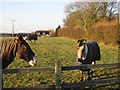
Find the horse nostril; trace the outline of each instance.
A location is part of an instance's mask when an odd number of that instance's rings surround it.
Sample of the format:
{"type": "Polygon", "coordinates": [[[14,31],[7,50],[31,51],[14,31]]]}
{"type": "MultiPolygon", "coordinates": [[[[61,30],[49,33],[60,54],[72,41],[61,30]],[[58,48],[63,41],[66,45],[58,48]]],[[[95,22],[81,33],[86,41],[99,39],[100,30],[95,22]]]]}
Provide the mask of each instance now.
{"type": "Polygon", "coordinates": [[[82,59],[78,58],[78,61],[81,62],[82,62],[82,59]]]}

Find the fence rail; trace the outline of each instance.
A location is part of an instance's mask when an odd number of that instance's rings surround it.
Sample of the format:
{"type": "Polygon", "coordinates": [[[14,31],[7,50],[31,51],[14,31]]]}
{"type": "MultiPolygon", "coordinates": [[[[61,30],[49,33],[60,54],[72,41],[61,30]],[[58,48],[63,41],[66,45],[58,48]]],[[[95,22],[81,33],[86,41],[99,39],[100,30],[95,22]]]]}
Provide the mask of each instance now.
{"type": "MultiPolygon", "coordinates": [[[[77,87],[90,86],[94,86],[99,84],[110,83],[115,82],[120,82],[120,81],[119,81],[120,77],[115,77],[107,79],[103,79],[90,81],[86,81],[77,83],[67,83],[61,84],[61,77],[62,79],[61,74],[62,71],[71,70],[85,69],[94,68],[120,68],[120,63],[104,64],[89,65],[89,64],[77,66],[61,66],[61,61],[60,63],[59,61],[55,63],[55,67],[46,67],[48,68],[44,67],[36,68],[20,69],[5,69],[1,72],[3,72],[3,74],[7,74],[20,73],[24,73],[37,72],[46,71],[44,72],[48,71],[55,72],[56,80],[55,85],[53,85],[50,87],[48,88],[55,88],[57,90],[61,90],[61,88],[72,88],[76,87],[77,89],[77,87]]],[[[39,86],[37,87],[31,87],[34,88],[40,88],[39,86]]]]}
{"type": "Polygon", "coordinates": [[[63,66],[62,69],[63,71],[68,70],[72,70],[83,69],[96,68],[111,68],[109,67],[115,68],[119,68],[120,67],[120,63],[114,63],[110,64],[97,64],[95,65],[87,64],[75,66],[63,66]]]}
{"type": "Polygon", "coordinates": [[[112,78],[107,79],[95,80],[91,81],[87,81],[76,83],[70,83],[62,84],[62,87],[67,88],[75,88],[80,87],[93,86],[100,85],[101,84],[102,85],[107,83],[120,82],[119,79],[120,81],[120,77],[114,77],[112,78]]]}
{"type": "Polygon", "coordinates": [[[21,73],[25,73],[36,72],[47,71],[45,72],[54,71],[54,67],[46,67],[48,68],[44,67],[38,67],[40,68],[35,68],[21,69],[5,69],[1,72],[4,74],[8,74],[21,73]]]}

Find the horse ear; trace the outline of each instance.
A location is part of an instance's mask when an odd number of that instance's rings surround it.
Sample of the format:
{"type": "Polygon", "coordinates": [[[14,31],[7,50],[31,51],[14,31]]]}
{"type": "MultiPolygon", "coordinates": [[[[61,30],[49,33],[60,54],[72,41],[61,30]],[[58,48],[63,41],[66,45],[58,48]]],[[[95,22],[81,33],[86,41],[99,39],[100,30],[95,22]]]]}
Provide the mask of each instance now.
{"type": "Polygon", "coordinates": [[[85,42],[88,42],[86,41],[88,40],[84,39],[85,42]]]}
{"type": "Polygon", "coordinates": [[[79,40],[76,42],[79,43],[81,41],[79,40]]]}
{"type": "Polygon", "coordinates": [[[18,40],[23,41],[23,39],[21,35],[18,35],[18,40]]]}
{"type": "Polygon", "coordinates": [[[22,43],[23,39],[21,35],[18,35],[18,40],[17,38],[18,43],[22,43]]]}

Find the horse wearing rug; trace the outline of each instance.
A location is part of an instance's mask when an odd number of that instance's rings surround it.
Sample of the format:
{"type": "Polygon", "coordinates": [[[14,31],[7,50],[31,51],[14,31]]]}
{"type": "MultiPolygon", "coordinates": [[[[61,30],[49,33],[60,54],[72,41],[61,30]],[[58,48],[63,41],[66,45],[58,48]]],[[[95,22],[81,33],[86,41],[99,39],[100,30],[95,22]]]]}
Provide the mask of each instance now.
{"type": "MultiPolygon", "coordinates": [[[[77,43],[78,43],[77,48],[77,60],[79,63],[80,64],[96,64],[94,63],[98,60],[100,60],[100,49],[97,43],[98,42],[88,42],[84,39],[80,40],[78,40],[77,43]]],[[[81,81],[83,81],[83,71],[88,71],[88,80],[91,80],[92,78],[92,76],[91,69],[85,69],[83,70],[82,68],[82,77],[81,81]]]]}
{"type": "Polygon", "coordinates": [[[1,59],[2,61],[2,69],[3,69],[10,65],[13,61],[15,57],[18,57],[25,60],[25,61],[29,62],[30,65],[33,66],[36,64],[37,64],[37,60],[36,59],[35,54],[32,50],[28,44],[24,39],[23,41],[23,38],[19,35],[17,39],[13,39],[12,41],[12,39],[8,40],[2,40],[1,45],[0,54],[0,58],[3,58],[1,59]]]}

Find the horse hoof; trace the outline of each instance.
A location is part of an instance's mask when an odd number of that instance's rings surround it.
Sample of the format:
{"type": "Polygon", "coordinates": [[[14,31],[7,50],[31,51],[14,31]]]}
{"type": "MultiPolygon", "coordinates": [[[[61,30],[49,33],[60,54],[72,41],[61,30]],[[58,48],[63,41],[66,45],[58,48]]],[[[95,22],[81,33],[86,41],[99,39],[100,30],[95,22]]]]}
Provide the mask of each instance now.
{"type": "Polygon", "coordinates": [[[90,76],[88,79],[89,81],[93,79],[91,78],[90,76]]]}
{"type": "Polygon", "coordinates": [[[83,81],[83,79],[79,80],[82,81],[83,81]]]}

